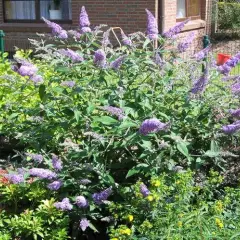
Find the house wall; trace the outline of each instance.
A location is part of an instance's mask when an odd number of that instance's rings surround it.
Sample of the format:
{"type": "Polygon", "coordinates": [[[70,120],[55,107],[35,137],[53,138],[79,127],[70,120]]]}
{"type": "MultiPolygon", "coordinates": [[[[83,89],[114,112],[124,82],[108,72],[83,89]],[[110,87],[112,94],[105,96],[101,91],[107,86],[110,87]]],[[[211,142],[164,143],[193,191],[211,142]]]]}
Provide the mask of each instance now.
{"type": "MultiPolygon", "coordinates": [[[[77,27],[79,23],[79,14],[82,4],[86,7],[92,25],[106,24],[110,26],[117,26],[122,28],[126,33],[130,33],[138,31],[145,31],[146,27],[146,17],[145,8],[148,8],[151,12],[155,13],[155,0],[80,0],[72,0],[72,24],[63,24],[63,27],[68,29],[77,27]]],[[[13,51],[15,45],[21,48],[28,48],[29,46],[27,39],[30,38],[36,37],[35,33],[49,32],[49,30],[44,23],[4,23],[3,16],[3,10],[2,1],[0,0],[0,29],[4,30],[6,35],[5,39],[7,51],[13,51]]],[[[197,40],[194,44],[193,48],[199,47],[199,41],[205,33],[205,27],[206,25],[204,21],[206,16],[206,2],[211,0],[201,0],[202,4],[201,11],[201,18],[204,20],[195,21],[191,21],[180,36],[184,37],[190,31],[195,31],[197,40]]],[[[176,24],[176,0],[165,0],[165,8],[163,12],[163,16],[159,16],[159,21],[164,21],[164,31],[176,24]]],[[[160,6],[160,0],[159,1],[160,6]]]]}

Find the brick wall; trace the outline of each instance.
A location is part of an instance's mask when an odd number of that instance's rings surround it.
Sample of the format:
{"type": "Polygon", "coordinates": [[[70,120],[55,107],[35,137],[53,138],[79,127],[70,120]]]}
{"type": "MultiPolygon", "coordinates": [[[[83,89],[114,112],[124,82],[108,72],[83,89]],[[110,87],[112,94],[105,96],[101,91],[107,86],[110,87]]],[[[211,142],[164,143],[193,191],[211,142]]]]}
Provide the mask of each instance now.
{"type": "MultiPolygon", "coordinates": [[[[155,0],[80,0],[72,0],[72,25],[63,25],[67,28],[73,28],[78,26],[79,22],[79,14],[82,4],[86,7],[92,25],[106,24],[110,26],[120,26],[126,33],[130,33],[138,31],[145,31],[146,27],[146,17],[145,8],[148,8],[151,12],[155,13],[155,0]]],[[[40,24],[4,23],[3,20],[3,12],[2,1],[0,0],[0,29],[4,29],[6,36],[6,50],[13,50],[13,46],[16,45],[23,48],[28,47],[27,39],[34,37],[35,32],[44,32],[49,31],[44,24],[40,24]]],[[[164,31],[176,24],[176,0],[165,0],[165,7],[163,11],[163,15],[162,19],[159,12],[159,19],[164,20],[164,31]]],[[[205,19],[206,11],[206,2],[211,0],[202,0],[201,11],[202,19],[205,19]]],[[[200,38],[204,33],[204,27],[194,30],[200,38]]],[[[185,36],[184,32],[181,36],[185,36]]],[[[159,0],[159,6],[161,1],[159,0]]]]}

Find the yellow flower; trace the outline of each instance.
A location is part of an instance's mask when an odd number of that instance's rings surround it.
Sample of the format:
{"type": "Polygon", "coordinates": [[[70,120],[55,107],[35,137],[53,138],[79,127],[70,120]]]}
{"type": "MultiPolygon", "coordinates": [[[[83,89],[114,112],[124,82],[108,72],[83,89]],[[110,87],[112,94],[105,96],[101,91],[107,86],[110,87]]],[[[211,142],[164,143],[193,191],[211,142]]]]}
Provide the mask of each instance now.
{"type": "Polygon", "coordinates": [[[184,215],[185,214],[179,214],[179,216],[181,219],[184,215]]]}
{"type": "Polygon", "coordinates": [[[223,228],[224,226],[222,221],[218,218],[215,219],[216,224],[219,228],[223,228]]]}
{"type": "Polygon", "coordinates": [[[113,238],[110,240],[118,240],[118,238],[113,238]]]}
{"type": "Polygon", "coordinates": [[[151,182],[153,186],[158,187],[161,185],[161,184],[160,180],[154,180],[151,182]]]}
{"type": "Polygon", "coordinates": [[[176,180],[176,184],[180,184],[182,182],[178,180],[177,182],[176,180]]]}
{"type": "Polygon", "coordinates": [[[147,196],[148,201],[150,201],[150,202],[154,200],[153,196],[149,195],[150,196],[147,196]]]}
{"type": "Polygon", "coordinates": [[[182,221],[178,221],[177,226],[178,224],[178,226],[180,229],[183,225],[182,221]]]}
{"type": "Polygon", "coordinates": [[[134,218],[133,215],[128,215],[127,218],[129,222],[132,222],[134,218]]]}
{"type": "Polygon", "coordinates": [[[120,233],[124,235],[129,235],[127,236],[131,235],[131,229],[127,228],[126,229],[122,229],[121,228],[120,233]]]}

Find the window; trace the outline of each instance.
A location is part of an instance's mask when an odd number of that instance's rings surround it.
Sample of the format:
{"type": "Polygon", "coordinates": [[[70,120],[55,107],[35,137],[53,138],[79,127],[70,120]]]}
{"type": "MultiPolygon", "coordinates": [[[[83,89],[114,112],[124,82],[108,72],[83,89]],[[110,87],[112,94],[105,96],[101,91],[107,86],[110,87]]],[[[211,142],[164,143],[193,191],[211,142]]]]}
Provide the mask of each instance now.
{"type": "Polygon", "coordinates": [[[200,18],[200,0],[177,0],[177,11],[176,15],[177,19],[181,19],[188,18],[195,19],[200,18]]]}
{"type": "Polygon", "coordinates": [[[62,21],[71,20],[72,15],[71,8],[71,0],[3,0],[4,4],[4,18],[6,22],[41,22],[41,17],[44,17],[48,19],[58,21],[62,21]]]}

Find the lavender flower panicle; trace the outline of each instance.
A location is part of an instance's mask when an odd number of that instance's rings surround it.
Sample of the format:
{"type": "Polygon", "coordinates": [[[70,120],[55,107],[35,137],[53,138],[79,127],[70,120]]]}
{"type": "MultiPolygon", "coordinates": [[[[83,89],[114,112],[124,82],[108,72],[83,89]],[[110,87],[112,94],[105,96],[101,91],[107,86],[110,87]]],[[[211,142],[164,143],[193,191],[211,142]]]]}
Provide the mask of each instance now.
{"type": "Polygon", "coordinates": [[[111,43],[109,39],[109,31],[107,31],[103,33],[102,45],[105,47],[108,47],[106,46],[111,45],[111,43]]]}
{"type": "Polygon", "coordinates": [[[99,50],[95,51],[94,58],[94,63],[98,66],[102,68],[104,68],[106,65],[106,56],[105,52],[101,49],[97,49],[99,50]]]}
{"type": "Polygon", "coordinates": [[[49,184],[48,185],[47,187],[49,187],[47,188],[53,191],[55,191],[59,190],[62,185],[62,182],[59,180],[57,180],[53,182],[49,184]]]}
{"type": "Polygon", "coordinates": [[[76,199],[76,205],[81,208],[87,208],[89,205],[87,199],[83,196],[77,196],[76,199]]]}
{"type": "Polygon", "coordinates": [[[11,183],[15,184],[19,184],[24,182],[24,176],[21,174],[16,174],[13,173],[4,175],[11,183]]]}
{"type": "Polygon", "coordinates": [[[164,65],[164,61],[163,60],[159,54],[160,53],[156,53],[155,58],[155,62],[158,66],[162,67],[164,65]]]}
{"type": "Polygon", "coordinates": [[[73,81],[64,81],[62,82],[61,82],[60,86],[61,84],[61,86],[73,88],[75,86],[75,82],[73,81]]]}
{"type": "Polygon", "coordinates": [[[43,160],[43,156],[41,154],[37,154],[27,153],[25,154],[28,156],[33,160],[38,163],[41,163],[43,160]]]}
{"type": "Polygon", "coordinates": [[[240,75],[236,75],[234,76],[226,76],[222,78],[222,81],[231,81],[229,80],[236,81],[240,81],[240,75]]]}
{"type": "Polygon", "coordinates": [[[147,14],[147,34],[149,38],[149,39],[154,40],[158,39],[158,25],[156,20],[152,13],[147,9],[145,9],[145,10],[147,14]]]}
{"type": "Polygon", "coordinates": [[[94,132],[85,132],[84,135],[86,136],[90,136],[97,140],[104,140],[104,137],[94,132]]]}
{"type": "Polygon", "coordinates": [[[98,193],[94,193],[92,196],[93,199],[96,204],[99,205],[103,203],[104,203],[105,200],[107,200],[107,198],[111,195],[112,191],[112,187],[110,187],[98,193]]]}
{"type": "Polygon", "coordinates": [[[231,88],[233,94],[238,95],[240,94],[240,83],[236,83],[232,85],[231,88]]]}
{"type": "Polygon", "coordinates": [[[124,117],[123,110],[120,108],[109,106],[107,106],[100,108],[106,111],[112,115],[115,116],[117,116],[119,120],[122,120],[124,117]]]}
{"type": "Polygon", "coordinates": [[[218,71],[222,74],[226,76],[228,76],[232,68],[234,68],[240,61],[240,52],[239,52],[234,56],[232,57],[228,60],[221,66],[218,67],[218,71]]]}
{"type": "Polygon", "coordinates": [[[82,231],[84,231],[88,228],[86,227],[89,227],[89,222],[86,218],[82,218],[80,222],[79,228],[80,227],[82,231]]]}
{"type": "Polygon", "coordinates": [[[143,122],[140,127],[139,132],[139,133],[143,135],[147,135],[152,133],[156,133],[160,131],[166,131],[169,127],[169,123],[165,123],[167,124],[161,122],[157,119],[155,118],[151,118],[153,119],[148,119],[143,122]]]}
{"type": "Polygon", "coordinates": [[[86,11],[85,6],[82,6],[79,19],[80,27],[89,27],[90,25],[90,23],[88,15],[86,11]]]}
{"type": "Polygon", "coordinates": [[[208,47],[205,48],[194,55],[194,58],[198,61],[200,61],[207,57],[208,54],[211,49],[209,45],[208,47]]]}
{"type": "Polygon", "coordinates": [[[240,131],[240,121],[237,121],[231,124],[227,125],[226,125],[222,127],[222,131],[226,134],[230,135],[236,133],[239,129],[240,131]]]}
{"type": "Polygon", "coordinates": [[[146,197],[150,194],[150,192],[145,184],[141,183],[140,187],[140,191],[143,196],[146,197]]]}
{"type": "Polygon", "coordinates": [[[68,198],[65,198],[61,201],[63,202],[60,202],[54,203],[54,206],[58,209],[65,211],[68,210],[72,210],[73,206],[70,202],[68,198]]]}
{"type": "Polygon", "coordinates": [[[38,70],[38,68],[32,64],[27,62],[23,63],[25,64],[22,64],[20,68],[18,69],[18,73],[22,76],[27,76],[32,77],[38,70]]]}
{"type": "Polygon", "coordinates": [[[172,38],[176,36],[174,35],[176,35],[181,32],[181,31],[185,25],[186,24],[191,20],[189,19],[186,20],[177,24],[173,27],[171,28],[167,31],[163,33],[163,36],[167,38],[172,38]]]}
{"type": "Polygon", "coordinates": [[[126,36],[124,32],[122,30],[121,33],[122,41],[123,45],[128,46],[132,46],[132,42],[130,38],[126,36]]]}
{"type": "Polygon", "coordinates": [[[37,168],[33,168],[29,170],[29,174],[32,176],[39,177],[37,178],[43,179],[47,179],[51,180],[57,177],[57,174],[47,169],[37,168]]]}
{"type": "Polygon", "coordinates": [[[196,33],[192,32],[184,39],[184,41],[179,43],[177,47],[180,53],[182,53],[186,51],[189,47],[193,41],[195,36],[195,34],[196,33]]]}
{"type": "Polygon", "coordinates": [[[35,84],[42,83],[44,82],[42,81],[44,81],[42,76],[40,75],[34,75],[30,77],[30,81],[31,79],[35,84]]]}
{"type": "Polygon", "coordinates": [[[87,185],[91,183],[91,180],[87,179],[81,179],[80,182],[80,184],[85,185],[87,185]]]}
{"type": "Polygon", "coordinates": [[[82,62],[84,60],[83,57],[76,52],[70,49],[64,50],[66,49],[60,49],[59,52],[61,54],[68,57],[74,62],[82,62]]]}
{"type": "Polygon", "coordinates": [[[53,168],[57,171],[61,171],[63,167],[62,168],[62,163],[60,159],[54,154],[52,154],[52,164],[53,168]]]}
{"type": "Polygon", "coordinates": [[[81,37],[81,33],[78,33],[80,32],[73,30],[69,30],[71,31],[68,31],[70,35],[71,35],[77,39],[80,39],[81,37]]]}
{"type": "Polygon", "coordinates": [[[232,116],[236,118],[240,118],[240,109],[234,110],[230,109],[232,110],[229,110],[229,112],[232,116]]]}
{"type": "Polygon", "coordinates": [[[118,70],[121,66],[123,62],[126,57],[127,56],[121,56],[119,57],[115,60],[112,62],[111,61],[110,67],[116,70],[118,70]]]}
{"type": "Polygon", "coordinates": [[[208,83],[209,78],[208,75],[208,70],[206,69],[203,75],[196,81],[195,82],[193,85],[192,90],[191,88],[191,93],[196,94],[204,92],[205,89],[208,83]]]}
{"type": "Polygon", "coordinates": [[[53,35],[58,37],[64,39],[68,38],[67,32],[64,30],[63,30],[61,26],[44,18],[43,16],[42,18],[43,20],[48,26],[49,27],[52,29],[52,33],[53,35]]]}

